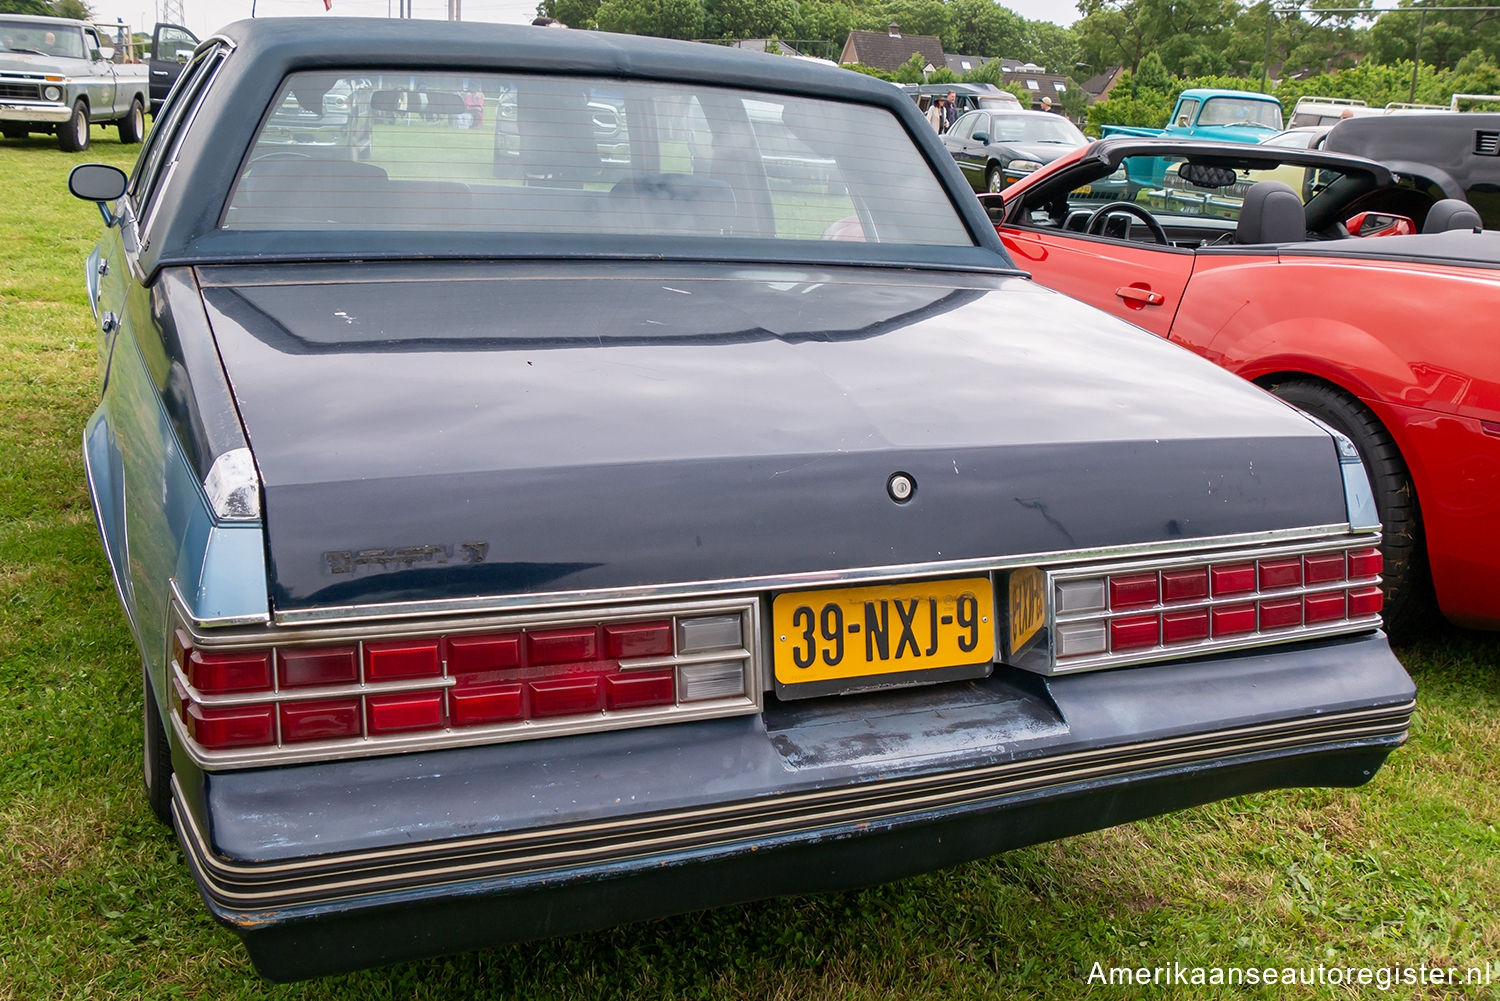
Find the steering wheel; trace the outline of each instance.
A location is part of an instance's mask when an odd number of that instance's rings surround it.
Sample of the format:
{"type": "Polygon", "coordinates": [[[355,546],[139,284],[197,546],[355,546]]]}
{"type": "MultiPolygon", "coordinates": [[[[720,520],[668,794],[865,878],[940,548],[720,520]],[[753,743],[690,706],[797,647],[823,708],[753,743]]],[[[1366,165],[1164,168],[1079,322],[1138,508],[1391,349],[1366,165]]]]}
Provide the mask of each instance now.
{"type": "Polygon", "coordinates": [[[1108,215],[1122,213],[1132,216],[1145,224],[1156,243],[1167,246],[1170,242],[1164,229],[1151,213],[1136,203],[1127,201],[1116,201],[1105,204],[1090,215],[1085,226],[1085,232],[1091,235],[1101,235],[1108,215]]]}

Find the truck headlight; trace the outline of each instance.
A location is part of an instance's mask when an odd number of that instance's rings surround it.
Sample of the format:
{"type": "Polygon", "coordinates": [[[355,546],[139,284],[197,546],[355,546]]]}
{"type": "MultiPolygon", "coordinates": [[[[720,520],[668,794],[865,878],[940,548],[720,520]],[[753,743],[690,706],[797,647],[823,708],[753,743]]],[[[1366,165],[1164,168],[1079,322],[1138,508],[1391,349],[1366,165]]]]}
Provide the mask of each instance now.
{"type": "Polygon", "coordinates": [[[59,101],[62,96],[62,92],[60,88],[55,86],[47,86],[43,91],[44,98],[49,101],[59,101]]]}

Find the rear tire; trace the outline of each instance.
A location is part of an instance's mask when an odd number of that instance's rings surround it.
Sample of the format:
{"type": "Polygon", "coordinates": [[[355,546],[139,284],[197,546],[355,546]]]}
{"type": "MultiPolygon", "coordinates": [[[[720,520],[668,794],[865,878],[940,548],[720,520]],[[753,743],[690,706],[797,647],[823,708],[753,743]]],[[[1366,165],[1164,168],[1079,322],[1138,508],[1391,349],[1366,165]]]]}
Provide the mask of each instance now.
{"type": "Polygon", "coordinates": [[[87,149],[90,141],[90,128],[87,104],[80,98],[74,105],[70,119],[59,127],[58,136],[60,149],[65,152],[80,152],[87,149]]]}
{"type": "Polygon", "coordinates": [[[144,109],[141,101],[137,98],[133,102],[126,116],[117,123],[121,144],[136,144],[141,142],[145,134],[144,109]]]}
{"type": "Polygon", "coordinates": [[[1269,385],[1270,392],[1323,421],[1349,437],[1357,449],[1370,481],[1382,528],[1384,619],[1387,631],[1394,637],[1410,636],[1432,621],[1435,604],[1419,502],[1407,465],[1392,438],[1373,413],[1353,397],[1328,384],[1306,379],[1291,379],[1269,385]]]}
{"type": "Polygon", "coordinates": [[[143,777],[147,801],[153,813],[164,823],[171,824],[170,793],[172,770],[171,751],[161,716],[144,667],[142,672],[143,706],[143,777]]]}

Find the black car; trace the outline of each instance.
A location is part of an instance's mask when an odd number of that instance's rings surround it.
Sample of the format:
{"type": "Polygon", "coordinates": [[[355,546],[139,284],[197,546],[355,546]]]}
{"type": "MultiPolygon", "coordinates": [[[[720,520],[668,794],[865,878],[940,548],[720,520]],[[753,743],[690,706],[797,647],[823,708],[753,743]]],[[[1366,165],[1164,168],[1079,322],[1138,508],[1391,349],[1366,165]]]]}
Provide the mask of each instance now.
{"type": "Polygon", "coordinates": [[[142,660],[146,794],[177,831],[207,907],[240,935],[267,977],[294,978],[790,892],[857,886],[1257,789],[1365,783],[1405,737],[1415,692],[1380,631],[1378,533],[1362,468],[1338,436],[1208,362],[1030,281],[1015,265],[935,133],[899,89],[857,74],[762,54],[649,38],[489,25],[329,18],[239,21],[196,50],[130,177],[96,164],[74,171],[73,192],[101,204],[108,224],[86,274],[100,330],[103,399],[84,432],[85,467],[106,553],[142,660]],[[368,156],[336,156],[282,140],[286,111],[364,92],[405,94],[370,124],[368,156]],[[446,112],[409,95],[466,92],[513,100],[514,115],[446,112]],[[763,143],[771,120],[799,145],[763,143]]]}
{"type": "Polygon", "coordinates": [[[1003,111],[975,110],[962,115],[943,136],[943,142],[976,192],[998,192],[1007,185],[1070,151],[1086,145],[1089,141],[1074,125],[1061,115],[1043,111],[1003,111]]]}

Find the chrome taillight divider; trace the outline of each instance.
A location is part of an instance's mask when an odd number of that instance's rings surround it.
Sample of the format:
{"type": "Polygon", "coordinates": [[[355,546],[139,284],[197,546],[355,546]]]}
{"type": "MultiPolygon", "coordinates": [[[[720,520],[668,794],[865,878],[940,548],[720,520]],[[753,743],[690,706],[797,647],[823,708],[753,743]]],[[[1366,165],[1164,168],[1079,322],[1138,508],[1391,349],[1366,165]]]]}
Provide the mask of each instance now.
{"type": "Polygon", "coordinates": [[[1359,610],[1367,603],[1379,604],[1379,533],[1348,533],[1336,537],[1295,543],[1192,552],[1178,556],[1120,560],[1045,570],[1046,618],[1038,637],[1008,657],[1010,664],[1042,675],[1060,675],[1193,657],[1372,630],[1382,624],[1379,613],[1359,610]],[[1155,595],[1148,603],[1116,606],[1111,596],[1110,578],[1147,578],[1156,575],[1155,595]],[[1206,583],[1201,597],[1169,598],[1163,591],[1163,572],[1183,577],[1202,572],[1206,583]],[[1254,571],[1255,585],[1226,594],[1214,593],[1212,568],[1254,571]],[[1263,587],[1261,567],[1286,564],[1294,560],[1304,567],[1293,585],[1263,587]],[[1338,578],[1307,582],[1305,568],[1308,556],[1327,565],[1329,556],[1343,554],[1345,570],[1338,578]],[[1342,614],[1316,621],[1306,610],[1311,599],[1324,615],[1332,615],[1338,593],[1347,599],[1342,614]],[[1220,632],[1219,617],[1231,612],[1254,623],[1220,632]],[[1375,573],[1361,573],[1349,559],[1351,554],[1365,556],[1374,552],[1375,573]],[[1165,619],[1174,616],[1174,626],[1191,619],[1181,638],[1167,641],[1165,619]],[[1293,622],[1267,624],[1269,610],[1288,618],[1295,602],[1303,606],[1293,622]],[[1145,638],[1117,648],[1116,641],[1137,623],[1145,638]],[[1083,638],[1082,652],[1069,654],[1066,649],[1069,630],[1083,638]],[[1361,601],[1350,604],[1347,596],[1357,591],[1361,601]],[[1190,634],[1196,625],[1205,634],[1199,639],[1190,634]],[[1091,597],[1102,590],[1102,599],[1091,597]]]}
{"type": "Polygon", "coordinates": [[[195,763],[206,769],[230,769],[320,761],[552,737],[756,713],[762,706],[760,603],[754,595],[706,600],[515,613],[293,628],[272,626],[218,630],[194,629],[180,607],[171,611],[172,632],[206,655],[271,650],[270,688],[213,694],[195,689],[185,668],[186,656],[168,658],[168,712],[175,735],[195,763]],[[621,626],[662,620],[671,622],[672,651],[664,655],[600,660],[624,679],[671,671],[674,696],[670,704],[655,704],[504,722],[455,725],[452,698],[460,683],[443,657],[439,676],[374,681],[367,676],[366,646],[404,640],[421,641],[460,639],[591,626],[621,626]],[[275,743],[238,747],[207,747],[195,739],[187,720],[189,707],[210,711],[269,707],[275,743]],[[353,649],[359,677],[350,682],[292,687],[282,684],[279,650],[353,649]],[[309,706],[336,701],[353,702],[359,710],[359,734],[291,743],[284,740],[282,707],[309,706]],[[371,734],[369,724],[374,705],[406,697],[441,699],[441,726],[416,732],[371,734]],[[720,636],[734,640],[719,648],[681,653],[681,621],[714,620],[720,636]]]}

